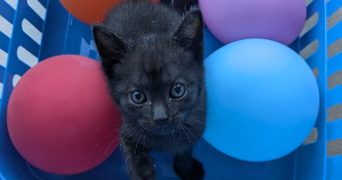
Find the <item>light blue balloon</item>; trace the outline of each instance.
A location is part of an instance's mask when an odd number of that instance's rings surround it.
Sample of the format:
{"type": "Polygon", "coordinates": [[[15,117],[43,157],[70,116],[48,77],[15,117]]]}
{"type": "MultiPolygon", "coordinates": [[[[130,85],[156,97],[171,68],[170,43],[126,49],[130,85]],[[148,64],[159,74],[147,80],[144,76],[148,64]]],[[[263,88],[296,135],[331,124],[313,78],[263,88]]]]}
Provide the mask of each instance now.
{"type": "Polygon", "coordinates": [[[286,46],[273,41],[262,39],[246,39],[229,44],[221,48],[212,54],[205,60],[207,89],[208,95],[208,113],[207,126],[204,137],[210,144],[220,151],[228,155],[241,160],[252,161],[266,161],[276,159],[285,156],[300,146],[310,133],[316,121],[319,108],[319,93],[317,84],[314,76],[311,70],[305,61],[295,52],[286,46]]]}

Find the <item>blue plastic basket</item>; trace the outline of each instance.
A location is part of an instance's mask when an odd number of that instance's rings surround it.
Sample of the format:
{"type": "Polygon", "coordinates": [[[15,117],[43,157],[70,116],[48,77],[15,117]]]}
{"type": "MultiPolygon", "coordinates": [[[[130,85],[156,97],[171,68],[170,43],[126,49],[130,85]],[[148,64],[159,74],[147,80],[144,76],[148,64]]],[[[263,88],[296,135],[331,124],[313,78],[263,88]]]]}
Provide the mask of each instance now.
{"type": "MultiPolygon", "coordinates": [[[[129,179],[123,157],[119,147],[106,161],[95,168],[80,174],[66,176],[47,173],[32,166],[23,159],[17,152],[11,142],[8,134],[6,122],[6,113],[8,100],[15,84],[26,71],[40,61],[53,56],[63,54],[78,54],[90,57],[94,59],[98,57],[92,36],[90,26],[83,24],[66,12],[58,0],[0,0],[0,86],[2,90],[0,102],[1,106],[0,119],[0,179],[9,180],[19,180],[23,179],[38,180],[42,179],[61,180],[72,180],[77,179],[86,180],[117,179],[122,180],[129,179]]],[[[290,47],[299,52],[313,42],[318,42],[318,47],[316,52],[309,56],[306,60],[310,67],[318,73],[317,81],[319,86],[321,99],[319,116],[315,127],[319,133],[316,141],[302,146],[292,153],[282,158],[273,161],[256,163],[237,160],[221,153],[203,140],[196,144],[193,155],[203,163],[206,173],[205,179],[221,180],[288,180],[292,179],[301,180],[342,180],[342,155],[327,156],[327,143],[342,139],[342,119],[334,119],[328,122],[327,117],[328,108],[334,107],[342,103],[342,84],[328,90],[327,86],[328,78],[342,70],[342,52],[339,53],[328,60],[327,55],[327,47],[342,37],[342,21],[327,30],[327,18],[342,6],[342,0],[314,0],[308,5],[307,18],[318,14],[318,22],[305,34],[294,42],[290,47]]],[[[159,179],[165,180],[178,179],[172,169],[173,160],[172,156],[159,153],[153,153],[156,163],[156,168],[159,179]]],[[[206,49],[206,56],[223,45],[212,40],[210,32],[206,29],[205,33],[206,49]]]]}

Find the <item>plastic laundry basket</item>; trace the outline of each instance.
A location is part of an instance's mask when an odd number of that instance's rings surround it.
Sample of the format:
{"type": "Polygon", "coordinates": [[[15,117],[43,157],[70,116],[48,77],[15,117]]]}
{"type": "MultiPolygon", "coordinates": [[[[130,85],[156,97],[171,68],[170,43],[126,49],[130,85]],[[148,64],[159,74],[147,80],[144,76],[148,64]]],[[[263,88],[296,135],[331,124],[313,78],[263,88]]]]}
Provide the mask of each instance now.
{"type": "MultiPolygon", "coordinates": [[[[0,0],[0,85],[1,95],[0,104],[1,108],[0,117],[0,179],[9,180],[39,180],[43,179],[60,180],[72,180],[76,179],[85,180],[92,180],[111,179],[124,180],[129,179],[123,157],[119,147],[106,161],[95,168],[84,173],[73,175],[59,175],[47,173],[32,166],[23,159],[17,152],[11,142],[7,131],[6,118],[7,104],[12,90],[22,75],[30,68],[40,61],[53,56],[63,54],[78,54],[96,59],[98,57],[89,26],[80,22],[67,13],[58,0],[0,0]]],[[[237,160],[221,153],[203,140],[194,147],[194,156],[203,163],[206,173],[205,179],[212,180],[292,180],[342,180],[342,156],[339,150],[327,153],[330,147],[342,141],[342,115],[334,112],[342,111],[342,81],[337,79],[342,72],[342,52],[328,56],[328,46],[332,46],[341,40],[342,34],[342,22],[337,23],[327,31],[327,17],[333,16],[335,12],[342,6],[342,0],[313,0],[308,6],[307,16],[309,20],[313,18],[318,19],[317,23],[308,31],[294,42],[290,47],[303,54],[309,46],[316,46],[317,50],[312,54],[307,56],[306,61],[316,74],[321,96],[319,116],[314,131],[319,135],[311,143],[303,145],[289,155],[273,161],[256,163],[237,160]],[[329,79],[336,79],[330,84],[329,79]]],[[[158,178],[164,180],[178,179],[172,169],[173,158],[169,155],[158,153],[153,153],[156,163],[158,178]]]]}

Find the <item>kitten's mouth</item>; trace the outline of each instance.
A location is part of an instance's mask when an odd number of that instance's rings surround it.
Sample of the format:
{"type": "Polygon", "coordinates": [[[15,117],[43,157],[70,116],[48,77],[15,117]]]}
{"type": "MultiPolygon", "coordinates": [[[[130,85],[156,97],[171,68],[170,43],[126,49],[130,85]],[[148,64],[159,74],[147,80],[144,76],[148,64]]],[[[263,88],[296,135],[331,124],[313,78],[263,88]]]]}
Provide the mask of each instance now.
{"type": "Polygon", "coordinates": [[[168,135],[172,133],[177,126],[173,124],[164,124],[162,125],[148,126],[144,128],[146,129],[152,133],[158,135],[168,135]]]}

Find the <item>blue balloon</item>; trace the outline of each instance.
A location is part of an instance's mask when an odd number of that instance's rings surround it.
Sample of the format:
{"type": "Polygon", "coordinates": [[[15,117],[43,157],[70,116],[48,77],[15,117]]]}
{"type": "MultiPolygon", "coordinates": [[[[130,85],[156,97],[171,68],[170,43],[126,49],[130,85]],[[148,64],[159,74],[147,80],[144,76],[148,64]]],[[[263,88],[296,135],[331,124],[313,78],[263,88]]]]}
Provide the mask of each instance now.
{"type": "Polygon", "coordinates": [[[220,151],[228,155],[241,160],[258,162],[272,160],[285,156],[300,146],[310,133],[317,119],[319,107],[319,93],[317,84],[314,76],[311,70],[305,61],[295,52],[286,46],[273,41],[262,39],[246,39],[229,44],[221,48],[212,54],[205,60],[208,103],[208,113],[207,126],[204,137],[210,144],[220,151]]]}

